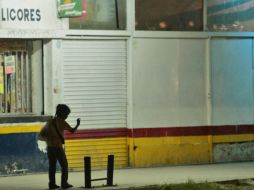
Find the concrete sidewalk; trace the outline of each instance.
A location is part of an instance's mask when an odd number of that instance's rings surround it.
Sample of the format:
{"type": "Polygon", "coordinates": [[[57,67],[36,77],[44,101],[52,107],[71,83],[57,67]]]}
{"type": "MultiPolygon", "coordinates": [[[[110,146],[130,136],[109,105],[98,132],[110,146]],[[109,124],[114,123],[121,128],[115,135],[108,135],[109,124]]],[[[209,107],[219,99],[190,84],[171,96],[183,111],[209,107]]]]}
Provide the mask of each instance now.
{"type": "MultiPolygon", "coordinates": [[[[242,162],[238,163],[217,164],[203,165],[179,166],[158,167],[150,168],[119,169],[114,171],[114,183],[117,186],[111,187],[97,187],[107,183],[103,181],[92,182],[93,190],[101,189],[99,190],[110,189],[120,189],[129,187],[133,187],[150,185],[170,183],[176,183],[185,182],[189,180],[192,180],[196,182],[205,181],[220,181],[238,179],[243,179],[254,178],[254,162],[242,162]]],[[[29,175],[6,177],[0,177],[0,189],[9,190],[43,190],[47,189],[47,185],[48,179],[47,174],[35,174],[33,175],[29,175]]],[[[84,186],[84,172],[71,172],[69,178],[69,182],[75,186],[75,187],[71,189],[82,189],[84,186]]],[[[106,176],[106,171],[92,171],[92,178],[101,178],[106,176]]],[[[60,177],[59,172],[56,177],[59,185],[60,177]]]]}

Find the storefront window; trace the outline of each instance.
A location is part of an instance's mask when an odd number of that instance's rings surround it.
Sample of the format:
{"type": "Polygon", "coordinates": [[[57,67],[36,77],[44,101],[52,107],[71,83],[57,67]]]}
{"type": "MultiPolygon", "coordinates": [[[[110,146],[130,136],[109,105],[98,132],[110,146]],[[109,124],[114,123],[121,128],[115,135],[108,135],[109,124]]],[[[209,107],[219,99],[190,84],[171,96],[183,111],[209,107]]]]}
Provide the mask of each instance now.
{"type": "Polygon", "coordinates": [[[135,4],[136,30],[155,30],[164,31],[162,30],[171,31],[203,31],[203,1],[201,0],[142,0],[135,0],[135,4]]]}
{"type": "Polygon", "coordinates": [[[0,40],[0,113],[32,113],[32,94],[31,96],[32,88],[31,76],[32,71],[31,62],[32,59],[33,45],[32,41],[24,41],[4,40],[0,40]]]}
{"type": "Polygon", "coordinates": [[[126,28],[126,0],[82,0],[83,11],[83,15],[79,17],[73,17],[69,19],[69,28],[72,29],[87,29],[108,30],[125,30],[126,28]]]}
{"type": "Polygon", "coordinates": [[[254,0],[210,0],[206,3],[208,3],[207,13],[207,17],[208,29],[211,31],[253,31],[254,29],[254,0]]]}

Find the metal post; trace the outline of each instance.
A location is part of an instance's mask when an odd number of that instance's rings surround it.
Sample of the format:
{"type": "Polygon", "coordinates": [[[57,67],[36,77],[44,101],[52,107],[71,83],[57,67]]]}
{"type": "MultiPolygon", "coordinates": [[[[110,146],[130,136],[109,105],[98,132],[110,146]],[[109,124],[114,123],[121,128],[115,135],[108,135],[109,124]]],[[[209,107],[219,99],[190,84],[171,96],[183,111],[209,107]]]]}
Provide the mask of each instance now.
{"type": "Polygon", "coordinates": [[[91,157],[84,157],[84,163],[85,179],[85,188],[91,188],[91,157]]]}
{"type": "Polygon", "coordinates": [[[107,174],[107,186],[113,186],[113,177],[114,163],[114,155],[108,155],[108,159],[107,174]]]}
{"type": "Polygon", "coordinates": [[[208,0],[204,0],[203,3],[203,31],[208,31],[207,20],[207,7],[208,9],[207,5],[208,7],[207,1],[208,3],[208,0]]]}
{"type": "Polygon", "coordinates": [[[115,9],[116,23],[116,29],[119,29],[119,16],[118,13],[119,15],[118,8],[118,0],[115,0],[115,9]]]}

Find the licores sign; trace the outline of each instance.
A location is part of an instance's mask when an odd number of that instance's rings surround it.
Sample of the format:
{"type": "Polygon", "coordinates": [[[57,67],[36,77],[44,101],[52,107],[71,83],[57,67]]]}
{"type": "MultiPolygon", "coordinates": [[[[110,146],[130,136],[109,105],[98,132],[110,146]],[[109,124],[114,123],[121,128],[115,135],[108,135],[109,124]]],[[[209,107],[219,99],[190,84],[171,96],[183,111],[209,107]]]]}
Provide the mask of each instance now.
{"type": "Polygon", "coordinates": [[[61,29],[61,20],[57,16],[57,12],[56,1],[52,0],[15,0],[0,0],[0,29],[37,29],[61,29]]]}
{"type": "Polygon", "coordinates": [[[23,8],[25,9],[18,8],[20,9],[9,8],[3,9],[2,7],[1,12],[1,18],[2,22],[7,21],[14,21],[18,20],[19,21],[23,21],[30,22],[35,21],[39,22],[41,20],[40,9],[36,9],[30,8],[32,9],[23,8]]]}

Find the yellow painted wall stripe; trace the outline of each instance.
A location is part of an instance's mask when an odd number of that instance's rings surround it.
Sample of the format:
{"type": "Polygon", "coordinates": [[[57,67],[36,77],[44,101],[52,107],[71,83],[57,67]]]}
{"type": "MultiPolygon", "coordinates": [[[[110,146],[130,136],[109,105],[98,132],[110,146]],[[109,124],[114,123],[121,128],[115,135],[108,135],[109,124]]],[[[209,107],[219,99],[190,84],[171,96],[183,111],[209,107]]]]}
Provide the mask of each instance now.
{"type": "Polygon", "coordinates": [[[106,168],[107,164],[107,156],[111,154],[115,155],[115,166],[116,168],[120,168],[127,167],[128,165],[128,150],[127,139],[126,137],[123,137],[119,138],[108,138],[88,139],[66,140],[65,146],[66,150],[66,153],[70,169],[73,170],[82,170],[84,166],[84,156],[88,156],[91,157],[91,165],[93,169],[97,169],[106,168]]]}
{"type": "Polygon", "coordinates": [[[0,134],[5,134],[22,133],[26,133],[39,132],[42,126],[44,126],[44,123],[37,123],[35,124],[36,123],[29,125],[8,125],[0,126],[0,134]]]}
{"type": "MultiPolygon", "coordinates": [[[[140,137],[136,138],[128,137],[122,137],[90,139],[80,139],[66,140],[66,154],[69,161],[70,170],[82,170],[84,166],[84,156],[91,156],[92,160],[92,167],[95,169],[105,168],[107,164],[107,155],[111,154],[115,154],[115,168],[121,168],[126,167],[129,165],[139,167],[169,164],[191,164],[196,163],[198,164],[211,162],[213,158],[213,144],[226,143],[249,142],[254,141],[254,134],[238,134],[236,135],[222,135],[186,136],[177,136],[155,137],[140,137]]],[[[39,132],[41,128],[46,123],[32,123],[28,124],[19,125],[21,124],[0,125],[0,134],[34,133],[39,132]]]]}
{"type": "Polygon", "coordinates": [[[182,164],[195,164],[210,163],[210,145],[209,141],[208,136],[185,136],[177,137],[173,137],[164,137],[142,138],[136,138],[133,143],[136,148],[131,150],[134,156],[130,161],[131,165],[137,167],[146,167],[167,164],[175,165],[182,164]]]}
{"type": "Polygon", "coordinates": [[[184,164],[196,164],[209,163],[213,162],[213,145],[217,143],[229,143],[246,142],[250,142],[254,140],[254,134],[242,134],[238,135],[232,135],[200,136],[189,136],[159,137],[155,137],[149,138],[149,137],[129,139],[128,141],[130,149],[129,150],[130,161],[130,165],[136,167],[146,167],[158,165],[169,164],[173,165],[184,164]]]}
{"type": "Polygon", "coordinates": [[[215,143],[228,143],[239,142],[243,142],[254,141],[254,134],[241,134],[237,135],[220,135],[212,136],[212,142],[215,143]]]}

